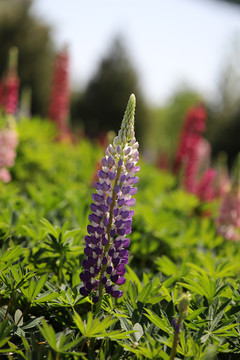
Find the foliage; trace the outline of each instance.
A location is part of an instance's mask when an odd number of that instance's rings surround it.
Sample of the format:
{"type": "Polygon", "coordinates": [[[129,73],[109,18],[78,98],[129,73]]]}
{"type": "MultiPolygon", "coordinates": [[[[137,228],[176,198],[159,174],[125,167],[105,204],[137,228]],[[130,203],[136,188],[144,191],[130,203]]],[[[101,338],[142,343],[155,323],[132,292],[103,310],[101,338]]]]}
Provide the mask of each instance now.
{"type": "Polygon", "coordinates": [[[201,206],[197,198],[177,189],[174,177],[151,166],[142,161],[130,247],[130,261],[126,275],[126,282],[123,286],[123,298],[115,300],[108,295],[104,296],[101,312],[96,317],[91,297],[83,297],[79,294],[81,265],[92,191],[90,182],[96,170],[96,161],[102,158],[102,150],[85,139],[74,145],[53,142],[54,126],[39,119],[25,119],[18,123],[19,143],[17,161],[12,171],[12,183],[0,184],[0,240],[1,244],[0,259],[0,357],[4,359],[134,359],[169,359],[174,337],[173,321],[178,317],[178,299],[188,290],[191,294],[191,301],[180,331],[176,358],[192,360],[238,359],[240,350],[240,298],[239,267],[240,250],[237,243],[226,241],[216,234],[214,221],[216,204],[206,204],[207,210],[212,212],[210,218],[197,215],[201,206]]]}

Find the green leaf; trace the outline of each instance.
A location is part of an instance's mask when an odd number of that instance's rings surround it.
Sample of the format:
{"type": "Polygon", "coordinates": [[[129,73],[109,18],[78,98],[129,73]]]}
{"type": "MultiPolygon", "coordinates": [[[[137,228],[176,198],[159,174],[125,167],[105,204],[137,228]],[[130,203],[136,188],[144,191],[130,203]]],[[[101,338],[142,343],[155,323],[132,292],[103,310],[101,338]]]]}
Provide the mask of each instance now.
{"type": "Polygon", "coordinates": [[[128,266],[126,266],[127,270],[127,273],[132,282],[134,282],[137,286],[137,287],[139,294],[142,290],[142,285],[139,279],[133,270],[128,266]]]}
{"type": "Polygon", "coordinates": [[[167,333],[170,333],[168,332],[172,331],[172,327],[168,324],[156,314],[152,311],[148,309],[144,308],[145,312],[146,311],[148,312],[143,314],[154,324],[162,330],[167,333]]]}
{"type": "Polygon", "coordinates": [[[151,295],[152,283],[150,282],[145,286],[144,286],[138,298],[138,302],[139,301],[143,303],[147,302],[148,298],[152,296],[151,295]]]}
{"type": "Polygon", "coordinates": [[[59,293],[48,291],[45,292],[41,294],[35,299],[34,300],[33,302],[36,303],[41,303],[50,301],[57,298],[59,295],[59,293]]]}
{"type": "Polygon", "coordinates": [[[40,293],[46,282],[48,278],[48,275],[46,274],[44,275],[42,275],[37,281],[35,285],[35,289],[33,295],[33,299],[37,297],[36,296],[40,293]]]}
{"type": "Polygon", "coordinates": [[[39,329],[42,335],[48,343],[52,349],[53,348],[56,352],[57,351],[56,340],[56,336],[52,326],[47,324],[47,323],[43,318],[41,321],[42,327],[39,326],[39,329]]]}

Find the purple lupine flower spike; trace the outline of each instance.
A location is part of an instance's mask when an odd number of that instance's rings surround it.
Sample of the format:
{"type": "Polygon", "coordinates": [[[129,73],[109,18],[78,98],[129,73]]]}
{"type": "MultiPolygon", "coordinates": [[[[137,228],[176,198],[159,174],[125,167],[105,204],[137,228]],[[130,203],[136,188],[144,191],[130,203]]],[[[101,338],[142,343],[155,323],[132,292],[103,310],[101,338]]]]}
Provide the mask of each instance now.
{"type": "Polygon", "coordinates": [[[128,262],[129,251],[127,249],[130,242],[128,236],[131,232],[132,219],[134,211],[130,209],[135,203],[135,199],[131,197],[136,194],[137,190],[136,185],[138,178],[135,174],[141,169],[137,164],[139,158],[138,147],[138,143],[135,138],[134,127],[135,97],[132,93],[129,100],[119,133],[114,139],[112,144],[108,146],[105,153],[105,157],[101,160],[102,169],[98,171],[98,181],[94,184],[96,191],[92,197],[93,202],[90,207],[92,212],[89,216],[88,234],[85,238],[86,242],[86,246],[84,252],[87,257],[82,263],[84,270],[80,275],[83,285],[80,289],[80,293],[84,296],[88,295],[93,292],[93,302],[98,303],[97,308],[100,310],[103,293],[104,289],[109,294],[115,298],[121,297],[124,293],[119,288],[125,281],[125,266],[128,262]]]}

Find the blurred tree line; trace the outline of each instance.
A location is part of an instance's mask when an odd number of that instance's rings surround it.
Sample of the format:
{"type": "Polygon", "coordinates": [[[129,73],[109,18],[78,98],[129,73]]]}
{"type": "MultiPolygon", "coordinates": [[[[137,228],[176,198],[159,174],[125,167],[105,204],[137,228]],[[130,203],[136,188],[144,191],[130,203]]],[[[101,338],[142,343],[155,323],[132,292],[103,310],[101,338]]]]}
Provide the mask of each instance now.
{"type": "Polygon", "coordinates": [[[1,50],[0,63],[0,76],[3,74],[7,66],[8,56],[9,49],[13,46],[17,47],[19,51],[18,70],[20,81],[21,90],[25,86],[30,86],[32,89],[32,112],[44,116],[48,105],[48,95],[50,88],[50,81],[52,72],[54,53],[54,43],[51,37],[51,27],[35,16],[31,12],[32,0],[0,0],[0,46],[1,50]]]}
{"type": "MultiPolygon", "coordinates": [[[[140,87],[138,75],[129,56],[123,39],[117,37],[113,42],[104,58],[100,60],[98,68],[89,81],[85,89],[74,91],[71,97],[71,121],[74,129],[82,129],[88,135],[92,137],[111,130],[118,131],[129,95],[133,92],[137,97],[136,119],[136,128],[137,136],[144,147],[145,156],[155,162],[159,153],[167,154],[169,161],[173,158],[178,140],[178,136],[184,116],[188,108],[202,102],[206,104],[208,111],[208,119],[206,136],[212,144],[212,154],[217,157],[218,152],[223,150],[227,153],[231,163],[239,150],[240,122],[239,54],[234,46],[234,57],[228,60],[220,77],[218,101],[210,102],[201,94],[190,88],[179,87],[167,102],[159,107],[149,106],[146,102],[140,87]]],[[[13,46],[17,46],[19,50],[19,62],[18,71],[22,87],[29,84],[32,89],[32,113],[45,117],[47,112],[56,46],[53,39],[51,26],[33,14],[31,6],[34,0],[0,0],[0,45],[1,49],[0,66],[0,76],[2,76],[6,67],[9,49],[13,46]]]]}
{"type": "Polygon", "coordinates": [[[117,36],[111,45],[109,50],[105,57],[100,62],[97,72],[92,76],[83,94],[75,92],[72,102],[72,119],[73,125],[77,126],[79,122],[84,124],[84,131],[91,136],[111,130],[117,132],[119,128],[123,115],[125,105],[131,93],[135,94],[137,100],[136,113],[136,128],[137,137],[142,143],[144,131],[148,121],[148,113],[146,103],[139,86],[137,74],[127,54],[123,39],[117,36]]]}

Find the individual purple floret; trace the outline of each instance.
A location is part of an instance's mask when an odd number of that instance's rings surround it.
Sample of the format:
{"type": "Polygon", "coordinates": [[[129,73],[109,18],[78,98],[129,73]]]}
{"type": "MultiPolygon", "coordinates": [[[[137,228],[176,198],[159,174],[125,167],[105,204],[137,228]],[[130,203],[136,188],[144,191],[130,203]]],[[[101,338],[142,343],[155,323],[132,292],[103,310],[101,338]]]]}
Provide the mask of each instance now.
{"type": "Polygon", "coordinates": [[[92,197],[93,203],[89,206],[92,212],[89,216],[90,223],[87,228],[88,234],[85,238],[86,244],[84,252],[87,258],[82,261],[84,271],[79,275],[84,285],[80,288],[80,292],[84,297],[94,292],[93,302],[101,304],[103,294],[103,290],[115,298],[121,297],[123,293],[119,288],[126,280],[124,276],[126,271],[125,266],[128,262],[129,251],[127,249],[130,243],[128,236],[131,232],[132,220],[134,212],[131,208],[135,203],[135,199],[131,197],[136,194],[137,190],[135,186],[138,181],[136,174],[141,168],[137,165],[139,158],[138,147],[138,143],[135,138],[134,127],[135,97],[132,93],[129,100],[119,133],[114,139],[112,144],[108,146],[105,153],[105,157],[101,160],[102,169],[98,171],[98,181],[94,184],[96,191],[92,197]]]}

